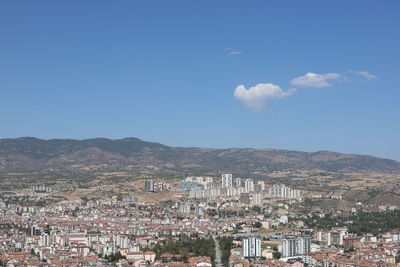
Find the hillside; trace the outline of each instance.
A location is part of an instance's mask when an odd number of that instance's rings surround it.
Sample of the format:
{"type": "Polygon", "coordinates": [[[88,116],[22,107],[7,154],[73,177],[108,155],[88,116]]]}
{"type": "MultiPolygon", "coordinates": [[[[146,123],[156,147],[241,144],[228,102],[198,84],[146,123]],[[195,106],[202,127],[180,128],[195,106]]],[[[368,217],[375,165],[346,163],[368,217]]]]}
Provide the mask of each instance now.
{"type": "Polygon", "coordinates": [[[27,137],[28,138],[0,139],[0,172],[51,171],[117,171],[125,170],[132,173],[171,174],[212,174],[224,172],[230,172],[240,175],[256,175],[260,173],[267,173],[273,171],[283,171],[315,169],[338,172],[350,172],[367,171],[385,173],[400,173],[400,163],[396,161],[361,155],[354,155],[323,151],[313,153],[271,149],[262,149],[236,148],[226,149],[170,147],[162,144],[143,141],[136,138],[129,138],[114,140],[101,138],[82,140],[60,139],[45,140],[27,137]]]}
{"type": "Polygon", "coordinates": [[[400,194],[399,194],[392,192],[377,190],[365,190],[361,191],[357,190],[350,190],[343,195],[344,200],[354,201],[358,201],[371,205],[384,205],[391,204],[389,205],[399,206],[400,204],[400,194]]]}

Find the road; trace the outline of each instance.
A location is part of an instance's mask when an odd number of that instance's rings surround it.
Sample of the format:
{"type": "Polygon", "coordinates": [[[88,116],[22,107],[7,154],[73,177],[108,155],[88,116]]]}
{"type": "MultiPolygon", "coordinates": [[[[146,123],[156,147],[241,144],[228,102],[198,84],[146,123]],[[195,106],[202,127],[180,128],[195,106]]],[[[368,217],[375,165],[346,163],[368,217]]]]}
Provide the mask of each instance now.
{"type": "Polygon", "coordinates": [[[216,267],[223,267],[221,257],[222,253],[221,255],[221,251],[220,249],[218,240],[217,240],[215,235],[212,235],[213,241],[214,239],[215,247],[215,251],[216,263],[216,267]]]}

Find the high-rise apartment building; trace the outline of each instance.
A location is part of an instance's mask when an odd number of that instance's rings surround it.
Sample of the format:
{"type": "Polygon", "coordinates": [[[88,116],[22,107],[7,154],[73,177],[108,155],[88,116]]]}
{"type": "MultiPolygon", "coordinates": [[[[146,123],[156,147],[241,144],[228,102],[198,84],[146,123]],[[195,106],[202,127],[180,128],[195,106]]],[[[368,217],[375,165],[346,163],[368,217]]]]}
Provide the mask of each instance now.
{"type": "Polygon", "coordinates": [[[258,206],[262,205],[262,201],[263,199],[262,194],[258,193],[255,193],[251,194],[251,204],[254,205],[258,206]]]}
{"type": "Polygon", "coordinates": [[[261,192],[265,190],[265,182],[263,181],[257,181],[256,185],[255,186],[255,191],[257,192],[261,192]]]}
{"type": "Polygon", "coordinates": [[[242,251],[243,257],[244,257],[248,259],[253,259],[260,258],[261,256],[261,238],[257,237],[246,237],[248,238],[244,238],[242,242],[242,251]]]}
{"type": "Polygon", "coordinates": [[[282,255],[285,257],[290,257],[298,255],[303,255],[306,253],[310,252],[311,241],[311,237],[287,237],[289,238],[282,239],[282,255]]]}
{"type": "Polygon", "coordinates": [[[238,188],[240,188],[242,185],[242,179],[240,177],[236,177],[235,179],[234,177],[234,186],[238,188]]]}
{"type": "Polygon", "coordinates": [[[144,191],[149,192],[153,192],[154,190],[154,181],[152,180],[145,180],[144,187],[144,191]]]}
{"type": "Polygon", "coordinates": [[[244,183],[245,191],[248,192],[253,192],[254,190],[254,181],[251,179],[245,179],[244,183]]]}
{"type": "Polygon", "coordinates": [[[222,174],[222,187],[224,188],[228,188],[233,186],[233,181],[232,174],[222,174]]]}

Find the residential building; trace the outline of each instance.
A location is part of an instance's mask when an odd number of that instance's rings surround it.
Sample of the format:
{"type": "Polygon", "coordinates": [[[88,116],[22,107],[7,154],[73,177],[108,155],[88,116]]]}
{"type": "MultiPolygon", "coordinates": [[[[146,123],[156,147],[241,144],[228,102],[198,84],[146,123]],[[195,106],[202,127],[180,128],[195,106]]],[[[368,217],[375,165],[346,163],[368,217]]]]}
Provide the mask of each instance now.
{"type": "Polygon", "coordinates": [[[224,188],[228,188],[233,186],[233,181],[232,174],[222,174],[222,187],[224,188]]]}
{"type": "Polygon", "coordinates": [[[248,259],[256,259],[261,257],[261,238],[257,237],[246,237],[248,238],[244,238],[242,242],[242,249],[243,257],[244,257],[248,259]]]}

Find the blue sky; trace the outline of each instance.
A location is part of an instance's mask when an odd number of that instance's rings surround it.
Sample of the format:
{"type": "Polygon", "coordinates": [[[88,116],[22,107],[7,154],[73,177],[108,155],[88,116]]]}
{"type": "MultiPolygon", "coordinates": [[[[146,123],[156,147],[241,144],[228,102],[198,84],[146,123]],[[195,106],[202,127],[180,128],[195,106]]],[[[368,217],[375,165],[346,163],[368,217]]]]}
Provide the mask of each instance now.
{"type": "Polygon", "coordinates": [[[0,138],[31,136],[43,138],[90,138],[97,137],[120,138],[131,136],[176,146],[276,148],[307,151],[329,150],[341,152],[367,154],[400,160],[400,93],[399,89],[400,69],[400,1],[394,1],[199,1],[103,1],[99,0],[71,1],[16,1],[0,2],[0,138]]]}

